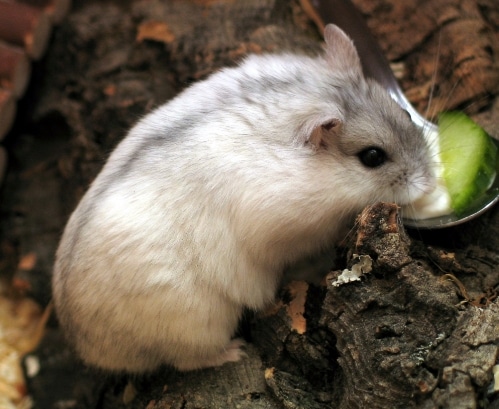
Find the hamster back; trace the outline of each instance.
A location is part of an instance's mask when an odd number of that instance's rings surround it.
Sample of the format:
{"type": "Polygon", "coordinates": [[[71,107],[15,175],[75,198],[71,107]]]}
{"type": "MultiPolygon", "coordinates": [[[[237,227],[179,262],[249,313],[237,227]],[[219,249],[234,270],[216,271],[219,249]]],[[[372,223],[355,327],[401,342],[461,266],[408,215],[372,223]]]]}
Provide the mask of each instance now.
{"type": "Polygon", "coordinates": [[[332,24],[325,29],[325,53],[315,58],[291,54],[250,56],[237,67],[225,69],[196,84],[140,120],[110,156],[102,170],[69,219],[57,252],[53,278],[53,295],[60,323],[73,347],[87,364],[114,371],[145,372],[165,363],[186,371],[241,359],[241,341],[232,339],[243,308],[260,309],[272,302],[284,269],[298,260],[321,251],[339,239],[361,208],[381,200],[407,204],[433,188],[428,152],[422,134],[380,86],[363,78],[359,59],[351,40],[332,24]]]}

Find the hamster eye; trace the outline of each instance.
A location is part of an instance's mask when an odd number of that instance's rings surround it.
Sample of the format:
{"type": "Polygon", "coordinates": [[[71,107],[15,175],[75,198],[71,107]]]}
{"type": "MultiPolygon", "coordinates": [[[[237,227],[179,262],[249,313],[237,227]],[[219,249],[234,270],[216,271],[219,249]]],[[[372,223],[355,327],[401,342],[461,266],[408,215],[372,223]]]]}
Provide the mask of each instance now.
{"type": "Polygon", "coordinates": [[[386,160],[387,156],[384,150],[380,148],[376,147],[369,147],[359,152],[357,156],[358,156],[363,165],[367,167],[374,168],[382,165],[386,160]]]}

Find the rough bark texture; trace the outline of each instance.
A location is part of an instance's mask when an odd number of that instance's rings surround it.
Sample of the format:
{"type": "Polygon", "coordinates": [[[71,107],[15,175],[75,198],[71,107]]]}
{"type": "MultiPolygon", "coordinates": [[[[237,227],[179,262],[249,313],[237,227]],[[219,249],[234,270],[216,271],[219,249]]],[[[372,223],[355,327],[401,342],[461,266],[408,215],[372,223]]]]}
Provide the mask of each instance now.
{"type": "MultiPolygon", "coordinates": [[[[457,277],[435,274],[434,268],[429,262],[443,268],[441,261],[446,259],[455,264],[454,269],[446,270],[458,273],[456,256],[439,249],[440,256],[432,257],[427,253],[423,255],[421,244],[411,241],[398,221],[396,206],[389,204],[381,204],[367,210],[359,217],[356,240],[348,246],[347,258],[349,267],[358,262],[358,255],[370,256],[373,261],[373,270],[358,282],[353,282],[337,287],[331,285],[340,272],[333,272],[328,275],[325,288],[309,290],[304,312],[307,319],[307,331],[299,336],[293,329],[293,317],[286,313],[286,307],[267,318],[258,320],[254,333],[258,334],[257,345],[273,357],[272,364],[279,368],[286,367],[280,360],[290,361],[299,368],[285,369],[303,382],[303,376],[309,381],[308,388],[317,390],[311,395],[324,397],[324,393],[340,393],[339,397],[334,396],[324,405],[315,404],[309,407],[369,408],[464,408],[487,407],[487,389],[492,381],[492,370],[498,356],[499,336],[498,303],[486,301],[481,297],[462,303],[463,297],[456,288],[457,277]],[[317,379],[329,379],[325,392],[317,379]],[[273,348],[281,343],[284,349],[273,348]],[[338,356],[337,365],[333,360],[338,356]]],[[[296,399],[295,395],[290,397],[273,388],[286,407],[301,407],[289,405],[288,400],[296,399]]],[[[275,382],[283,382],[277,369],[273,371],[279,374],[275,382]]],[[[492,268],[497,279],[496,266],[492,268]]]]}
{"type": "MultiPolygon", "coordinates": [[[[395,207],[385,204],[366,210],[358,220],[357,233],[346,246],[334,269],[352,268],[358,261],[354,254],[372,257],[374,269],[359,280],[336,287],[330,284],[340,273],[334,270],[321,287],[294,283],[283,290],[274,309],[246,320],[241,332],[249,339],[248,358],[239,363],[181,375],[166,368],[147,377],[132,380],[138,392],[132,393],[127,379],[96,374],[82,367],[62,342],[55,321],[35,355],[42,365],[39,374],[28,380],[37,408],[121,408],[124,397],[130,400],[126,408],[168,408],[475,408],[498,407],[497,396],[490,387],[499,349],[499,306],[495,295],[499,288],[499,211],[495,209],[469,224],[437,232],[411,231],[407,236],[397,219],[395,207]]],[[[114,146],[141,115],[175,95],[179,90],[222,66],[232,64],[247,53],[289,49],[308,52],[320,48],[320,36],[298,0],[201,1],[146,0],[124,1],[76,1],[74,10],[55,32],[47,57],[36,66],[30,90],[19,110],[21,115],[7,143],[12,158],[8,179],[3,191],[1,232],[2,274],[29,281],[34,296],[44,305],[50,299],[49,280],[54,251],[61,231],[68,216],[114,146]],[[30,271],[16,269],[16,258],[34,252],[37,262],[30,271]]],[[[439,110],[464,109],[494,135],[499,135],[499,5],[496,0],[441,0],[435,1],[355,0],[394,66],[409,98],[424,112],[433,93],[430,115],[439,110]]]]}

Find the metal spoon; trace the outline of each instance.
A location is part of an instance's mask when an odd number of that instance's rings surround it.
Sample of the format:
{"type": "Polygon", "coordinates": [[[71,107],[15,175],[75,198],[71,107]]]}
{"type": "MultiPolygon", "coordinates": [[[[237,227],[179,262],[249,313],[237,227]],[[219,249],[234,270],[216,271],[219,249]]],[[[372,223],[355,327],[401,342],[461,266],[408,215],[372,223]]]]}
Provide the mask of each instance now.
{"type": "MultiPolygon", "coordinates": [[[[399,105],[409,113],[414,123],[423,129],[425,133],[432,132],[438,132],[438,127],[421,116],[410,103],[402,92],[385,56],[370,32],[361,14],[349,0],[310,0],[321,19],[326,23],[334,23],[347,33],[353,40],[359,53],[365,75],[374,79],[382,85],[399,105]]],[[[453,214],[421,220],[403,219],[404,224],[409,227],[432,229],[454,226],[473,219],[492,207],[499,201],[499,176],[498,176],[491,187],[468,208],[465,213],[458,216],[453,214]]],[[[493,139],[495,143],[499,148],[499,141],[493,139]]],[[[499,175],[499,160],[496,167],[499,175]]]]}

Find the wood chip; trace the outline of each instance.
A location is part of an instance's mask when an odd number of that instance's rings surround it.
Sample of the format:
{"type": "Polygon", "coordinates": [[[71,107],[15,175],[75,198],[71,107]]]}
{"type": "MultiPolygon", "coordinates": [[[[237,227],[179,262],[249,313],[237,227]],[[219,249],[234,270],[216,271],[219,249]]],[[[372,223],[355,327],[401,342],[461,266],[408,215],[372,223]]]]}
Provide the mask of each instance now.
{"type": "Polygon", "coordinates": [[[138,26],[138,32],[136,37],[136,41],[141,42],[145,40],[149,40],[169,44],[175,41],[175,36],[169,28],[167,24],[163,22],[157,21],[147,21],[138,26]]]}

